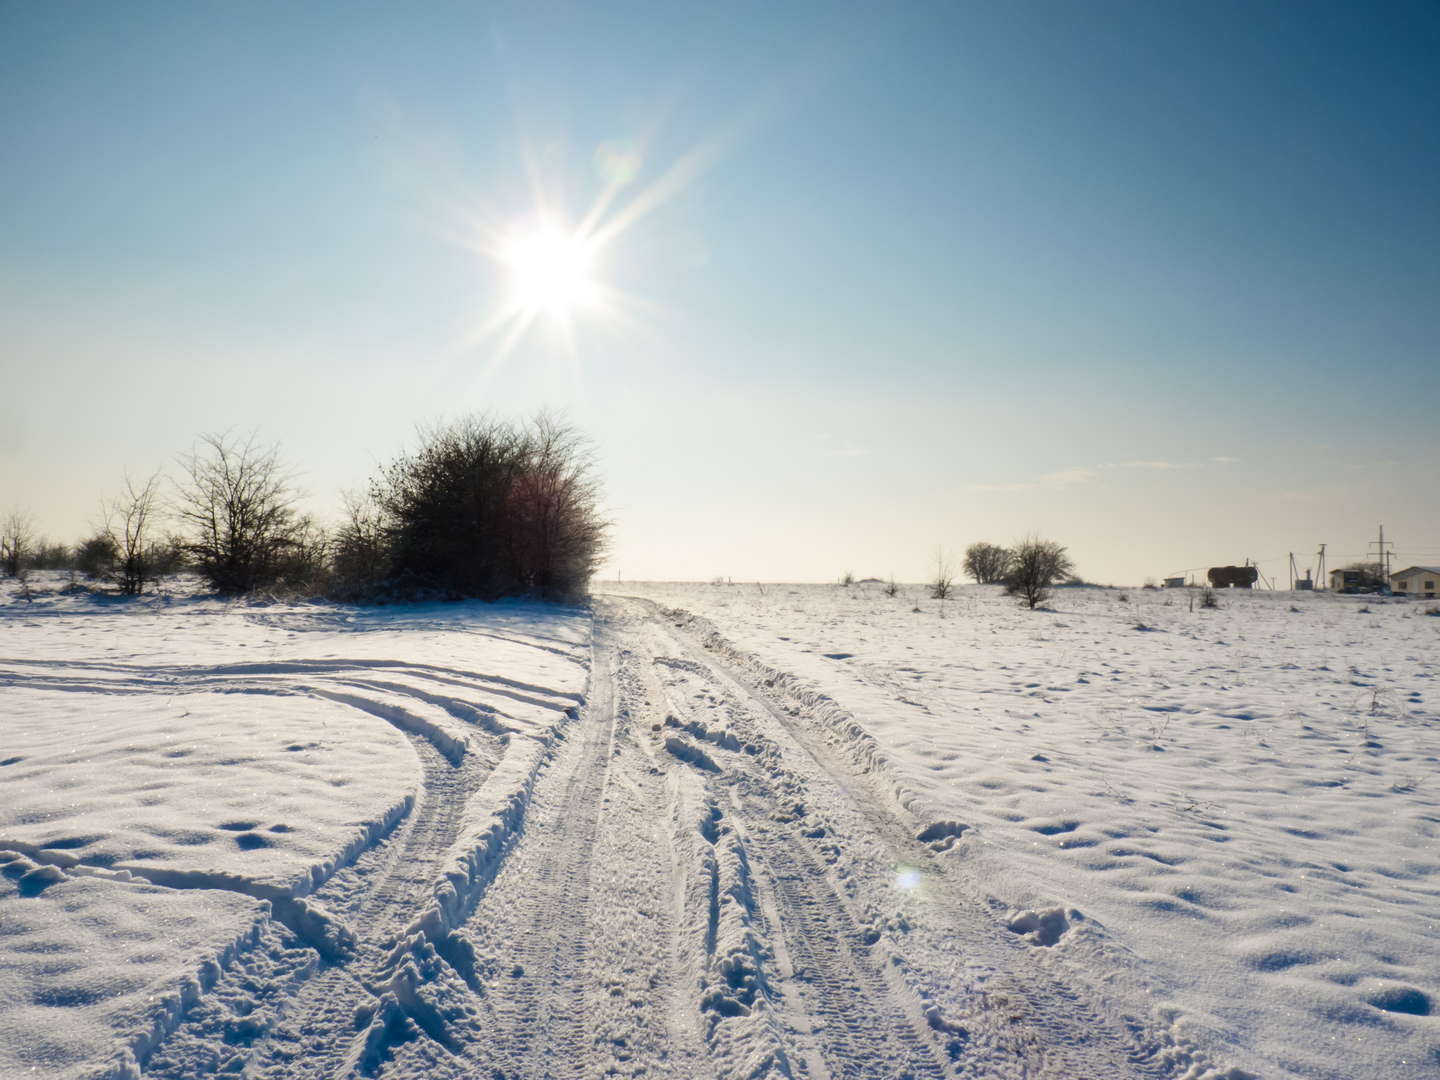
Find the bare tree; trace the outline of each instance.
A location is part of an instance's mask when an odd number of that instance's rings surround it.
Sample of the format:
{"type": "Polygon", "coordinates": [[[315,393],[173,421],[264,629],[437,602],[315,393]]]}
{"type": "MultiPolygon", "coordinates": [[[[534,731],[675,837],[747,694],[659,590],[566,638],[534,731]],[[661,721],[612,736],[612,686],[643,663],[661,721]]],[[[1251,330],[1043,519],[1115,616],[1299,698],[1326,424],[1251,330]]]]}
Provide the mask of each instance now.
{"type": "Polygon", "coordinates": [[[29,515],[19,510],[12,510],[0,522],[0,569],[6,576],[19,577],[26,566],[27,560],[35,541],[33,522],[29,515]]]}
{"type": "Polygon", "coordinates": [[[980,584],[995,584],[1004,582],[1012,555],[1009,550],[1001,546],[980,541],[969,546],[966,551],[963,564],[966,573],[980,584]]]}
{"type": "Polygon", "coordinates": [[[1053,541],[1045,541],[1033,536],[1026,538],[1015,545],[1005,583],[1007,593],[1020,596],[1031,610],[1049,598],[1051,587],[1066,577],[1073,569],[1073,563],[1067,555],[1066,548],[1053,541]]]}
{"type": "Polygon", "coordinates": [[[158,578],[157,566],[162,562],[162,554],[150,537],[159,510],[160,490],[160,474],[157,470],[139,489],[129,477],[125,476],[125,492],[107,507],[104,534],[108,537],[113,555],[109,575],[124,595],[140,595],[147,584],[158,578]]]}
{"type": "Polygon", "coordinates": [[[954,572],[949,560],[942,549],[937,548],[936,565],[936,574],[931,584],[931,597],[943,601],[951,595],[954,585],[954,572]]]}
{"type": "Polygon", "coordinates": [[[296,514],[294,504],[297,496],[289,476],[281,466],[276,448],[257,447],[254,436],[241,443],[224,434],[202,436],[200,448],[180,459],[188,480],[180,485],[176,514],[186,529],[186,549],[198,572],[222,595],[239,595],[275,585],[295,573],[296,561],[311,546],[310,523],[296,514]]]}

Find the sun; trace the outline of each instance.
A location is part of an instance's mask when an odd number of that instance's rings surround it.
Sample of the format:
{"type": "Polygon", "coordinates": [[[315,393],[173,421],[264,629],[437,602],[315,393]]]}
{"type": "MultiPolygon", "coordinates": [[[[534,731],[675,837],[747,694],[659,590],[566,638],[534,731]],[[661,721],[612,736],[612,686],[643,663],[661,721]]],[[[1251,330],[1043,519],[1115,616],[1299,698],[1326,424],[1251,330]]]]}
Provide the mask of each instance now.
{"type": "Polygon", "coordinates": [[[594,262],[592,245],[581,235],[554,224],[546,223],[517,233],[506,246],[502,254],[502,261],[508,270],[513,304],[522,311],[534,314],[542,312],[562,318],[593,301],[597,285],[593,277],[594,262]]]}

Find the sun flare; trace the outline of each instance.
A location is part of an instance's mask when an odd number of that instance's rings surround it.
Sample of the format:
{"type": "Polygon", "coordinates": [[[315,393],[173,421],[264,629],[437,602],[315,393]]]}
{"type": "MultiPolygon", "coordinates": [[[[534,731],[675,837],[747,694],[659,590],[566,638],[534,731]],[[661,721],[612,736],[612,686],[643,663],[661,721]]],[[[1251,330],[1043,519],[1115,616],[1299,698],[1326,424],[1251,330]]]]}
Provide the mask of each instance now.
{"type": "Polygon", "coordinates": [[[544,311],[557,316],[565,316],[593,299],[596,286],[593,276],[593,254],[591,247],[581,235],[547,224],[519,234],[507,245],[503,260],[509,271],[514,302],[524,310],[544,311]]]}

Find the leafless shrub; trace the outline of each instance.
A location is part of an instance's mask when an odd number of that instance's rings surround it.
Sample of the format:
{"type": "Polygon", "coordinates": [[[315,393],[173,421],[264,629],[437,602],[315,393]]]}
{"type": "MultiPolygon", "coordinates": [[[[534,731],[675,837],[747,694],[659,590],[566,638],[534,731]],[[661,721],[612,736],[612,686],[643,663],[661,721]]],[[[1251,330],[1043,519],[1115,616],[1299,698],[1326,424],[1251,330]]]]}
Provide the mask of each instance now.
{"type": "Polygon", "coordinates": [[[1220,605],[1214,589],[1207,586],[1200,591],[1200,607],[1203,609],[1218,609],[1220,605]]]}
{"type": "Polygon", "coordinates": [[[980,584],[996,584],[1004,581],[1012,559],[1012,552],[1004,547],[984,542],[970,544],[966,551],[963,563],[965,572],[980,584]]]}
{"type": "Polygon", "coordinates": [[[109,565],[98,574],[114,581],[123,595],[139,595],[158,575],[158,568],[163,559],[163,552],[151,538],[159,508],[160,490],[160,475],[157,471],[138,489],[127,474],[125,478],[125,492],[107,506],[103,533],[108,540],[111,557],[109,565]]]}
{"type": "Polygon", "coordinates": [[[931,598],[943,601],[951,596],[954,586],[954,571],[947,556],[941,549],[937,549],[936,564],[936,573],[931,585],[931,598]]]}
{"type": "Polygon", "coordinates": [[[188,479],[180,485],[176,513],[186,530],[185,548],[200,575],[221,595],[241,595],[276,587],[307,569],[304,562],[313,552],[313,524],[297,515],[294,506],[297,496],[288,473],[282,467],[275,447],[258,447],[253,436],[242,443],[226,435],[203,435],[200,448],[180,459],[188,479]]]}
{"type": "Polygon", "coordinates": [[[1006,579],[1006,593],[1018,596],[1032,610],[1049,597],[1051,587],[1071,573],[1073,565],[1064,547],[1056,542],[1043,540],[1032,536],[1020,541],[1013,550],[1013,556],[1006,579]]]}
{"type": "Polygon", "coordinates": [[[348,492],[343,495],[345,516],[335,533],[331,551],[331,574],[330,591],[335,598],[350,600],[371,599],[390,573],[389,548],[384,515],[373,499],[367,495],[348,492]]]}
{"type": "Polygon", "coordinates": [[[898,587],[892,575],[884,587],[883,592],[888,597],[895,597],[898,592],[898,587]]]}
{"type": "Polygon", "coordinates": [[[848,588],[855,583],[853,572],[846,570],[839,580],[841,585],[848,588]]]}

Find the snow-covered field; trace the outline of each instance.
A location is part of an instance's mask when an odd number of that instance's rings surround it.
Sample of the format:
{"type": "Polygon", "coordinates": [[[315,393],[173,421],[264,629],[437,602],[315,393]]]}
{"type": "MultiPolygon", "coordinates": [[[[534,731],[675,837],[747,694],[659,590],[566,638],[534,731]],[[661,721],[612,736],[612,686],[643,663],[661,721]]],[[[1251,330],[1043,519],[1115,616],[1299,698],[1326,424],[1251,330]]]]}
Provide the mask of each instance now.
{"type": "Polygon", "coordinates": [[[1440,746],[1440,618],[1425,615],[1435,602],[1281,592],[1223,592],[1220,610],[1203,610],[1186,591],[1064,589],[1044,612],[1024,612],[996,588],[967,587],[943,606],[912,587],[891,598],[874,582],[858,586],[609,585],[704,617],[732,649],[780,673],[797,691],[833,702],[832,740],[891,785],[896,800],[921,820],[954,820],[963,829],[945,857],[1008,910],[1064,909],[1052,928],[1027,931],[1032,941],[1059,935],[1054,952],[1117,993],[1141,994],[1213,1057],[1270,1076],[1401,1078],[1440,1076],[1440,746]]]}
{"type": "Polygon", "coordinates": [[[942,609],[915,587],[889,598],[878,586],[610,585],[591,610],[506,602],[361,609],[315,604],[234,604],[183,594],[128,601],[62,590],[62,578],[37,575],[30,598],[0,582],[0,1076],[87,1077],[710,1077],[1421,1078],[1440,1072],[1437,717],[1440,623],[1419,603],[1284,594],[1224,595],[1220,611],[1190,610],[1188,593],[1062,590],[1048,612],[1022,612],[992,589],[968,588],[942,609]]]}

